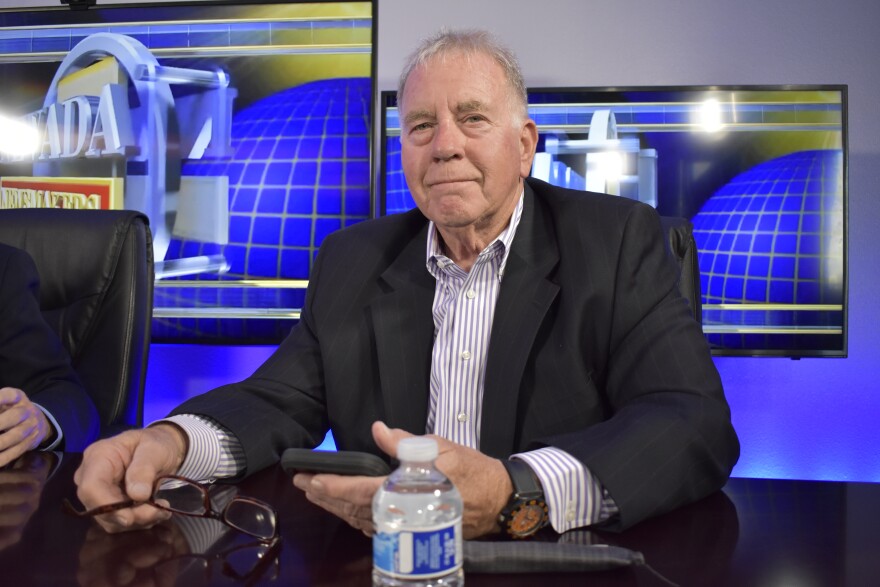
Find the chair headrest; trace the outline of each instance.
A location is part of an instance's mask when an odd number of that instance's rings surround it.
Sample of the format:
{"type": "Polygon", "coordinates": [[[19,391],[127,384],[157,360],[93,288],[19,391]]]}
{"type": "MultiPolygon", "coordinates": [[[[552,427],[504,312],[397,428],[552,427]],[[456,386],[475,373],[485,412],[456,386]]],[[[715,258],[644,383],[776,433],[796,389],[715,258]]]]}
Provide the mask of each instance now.
{"type": "Polygon", "coordinates": [[[46,311],[67,306],[75,301],[100,294],[113,273],[118,262],[122,243],[134,218],[146,218],[141,212],[120,210],[15,209],[0,211],[0,241],[27,251],[34,260],[41,278],[40,305],[46,311]],[[64,275],[63,279],[47,278],[64,275]]]}

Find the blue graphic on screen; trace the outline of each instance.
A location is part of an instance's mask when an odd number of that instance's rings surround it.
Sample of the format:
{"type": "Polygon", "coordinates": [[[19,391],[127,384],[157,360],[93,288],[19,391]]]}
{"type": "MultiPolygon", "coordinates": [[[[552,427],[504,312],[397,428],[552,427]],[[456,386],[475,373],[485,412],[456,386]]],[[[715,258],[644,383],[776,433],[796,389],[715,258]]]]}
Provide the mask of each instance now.
{"type": "MultiPolygon", "coordinates": [[[[223,254],[231,268],[223,275],[200,274],[198,280],[231,280],[268,278],[307,279],[313,258],[326,234],[370,217],[369,125],[371,86],[370,78],[340,78],[315,81],[281,91],[256,102],[234,115],[232,123],[232,157],[227,159],[189,161],[184,165],[183,175],[228,175],[230,195],[229,245],[172,239],[167,258],[178,258],[223,254]]],[[[200,306],[279,307],[302,307],[303,290],[273,290],[209,289],[194,291],[156,290],[157,306],[192,306],[195,298],[200,306]],[[177,299],[160,299],[170,295],[177,299]]],[[[290,324],[273,320],[210,320],[202,319],[154,319],[153,336],[282,338],[290,324]]]]}
{"type": "MultiPolygon", "coordinates": [[[[839,150],[810,150],[796,152],[761,163],[735,177],[710,197],[692,220],[698,249],[703,304],[747,304],[752,303],[813,304],[841,304],[843,300],[842,179],[843,153],[839,150]]],[[[734,310],[704,311],[704,325],[737,322],[744,324],[756,321],[782,326],[823,326],[835,324],[840,318],[821,312],[800,313],[771,311],[748,314],[734,310]]],[[[731,339],[741,337],[757,338],[762,335],[709,334],[710,341],[728,345],[744,344],[731,339]]]]}
{"type": "Polygon", "coordinates": [[[401,151],[401,144],[399,136],[390,136],[385,138],[386,144],[386,169],[385,182],[386,214],[393,214],[407,211],[415,208],[415,203],[409,190],[402,170],[401,151]]]}

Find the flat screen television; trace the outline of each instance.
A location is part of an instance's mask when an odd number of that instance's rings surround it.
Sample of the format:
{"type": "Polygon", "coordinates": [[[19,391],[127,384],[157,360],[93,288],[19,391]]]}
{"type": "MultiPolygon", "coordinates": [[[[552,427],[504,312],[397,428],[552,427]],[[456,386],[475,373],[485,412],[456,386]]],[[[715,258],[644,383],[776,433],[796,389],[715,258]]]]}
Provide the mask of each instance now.
{"type": "Polygon", "coordinates": [[[60,5],[50,8],[0,9],[0,162],[0,208],[35,206],[139,209],[148,215],[152,231],[157,272],[153,329],[154,342],[274,343],[283,339],[298,316],[314,256],[325,234],[372,216],[370,150],[375,58],[375,4],[369,1],[210,1],[202,2],[134,2],[74,9],[60,5]]]}
{"type": "MultiPolygon", "coordinates": [[[[714,355],[806,357],[845,357],[847,352],[847,87],[842,85],[806,86],[735,86],[580,88],[533,88],[528,90],[529,113],[538,125],[539,143],[531,174],[556,185],[609,193],[642,201],[655,207],[661,215],[685,217],[693,222],[701,276],[703,329],[714,355]]],[[[379,158],[376,172],[377,214],[393,214],[414,207],[400,164],[400,126],[394,91],[380,93],[379,158]]]]}

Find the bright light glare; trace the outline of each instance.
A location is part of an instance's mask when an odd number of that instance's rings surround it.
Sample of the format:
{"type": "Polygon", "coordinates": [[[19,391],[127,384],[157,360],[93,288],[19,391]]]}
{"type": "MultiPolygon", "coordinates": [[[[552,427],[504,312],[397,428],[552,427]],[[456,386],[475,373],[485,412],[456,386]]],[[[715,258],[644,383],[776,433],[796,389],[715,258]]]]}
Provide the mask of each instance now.
{"type": "Polygon", "coordinates": [[[722,129],[722,116],[721,107],[718,101],[714,99],[709,99],[704,102],[700,108],[699,117],[700,124],[705,132],[716,132],[722,129]]]}
{"type": "Polygon", "coordinates": [[[605,177],[606,181],[618,181],[623,174],[623,159],[621,153],[616,152],[601,153],[598,163],[598,168],[601,174],[605,177]]]}
{"type": "Polygon", "coordinates": [[[13,157],[19,157],[36,153],[39,146],[39,136],[36,129],[20,121],[0,115],[0,152],[13,157]]]}

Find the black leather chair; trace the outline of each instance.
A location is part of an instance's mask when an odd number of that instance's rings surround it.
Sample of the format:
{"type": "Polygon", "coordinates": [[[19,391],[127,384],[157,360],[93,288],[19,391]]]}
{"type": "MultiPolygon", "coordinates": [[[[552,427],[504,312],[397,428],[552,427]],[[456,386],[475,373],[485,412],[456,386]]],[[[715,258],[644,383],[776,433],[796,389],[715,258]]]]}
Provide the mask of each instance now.
{"type": "Polygon", "coordinates": [[[71,356],[73,367],[93,399],[100,415],[103,435],[111,434],[125,428],[142,426],[144,389],[150,334],[154,277],[151,236],[147,217],[138,212],[119,210],[22,209],[18,210],[0,210],[0,241],[27,251],[34,260],[40,275],[40,305],[45,319],[56,332],[71,356]]]}
{"type": "Polygon", "coordinates": [[[678,264],[680,272],[679,283],[679,288],[682,294],[686,298],[696,321],[701,324],[701,286],[696,244],[693,234],[693,227],[691,222],[685,218],[661,216],[661,224],[667,236],[667,243],[670,252],[678,264]]]}

